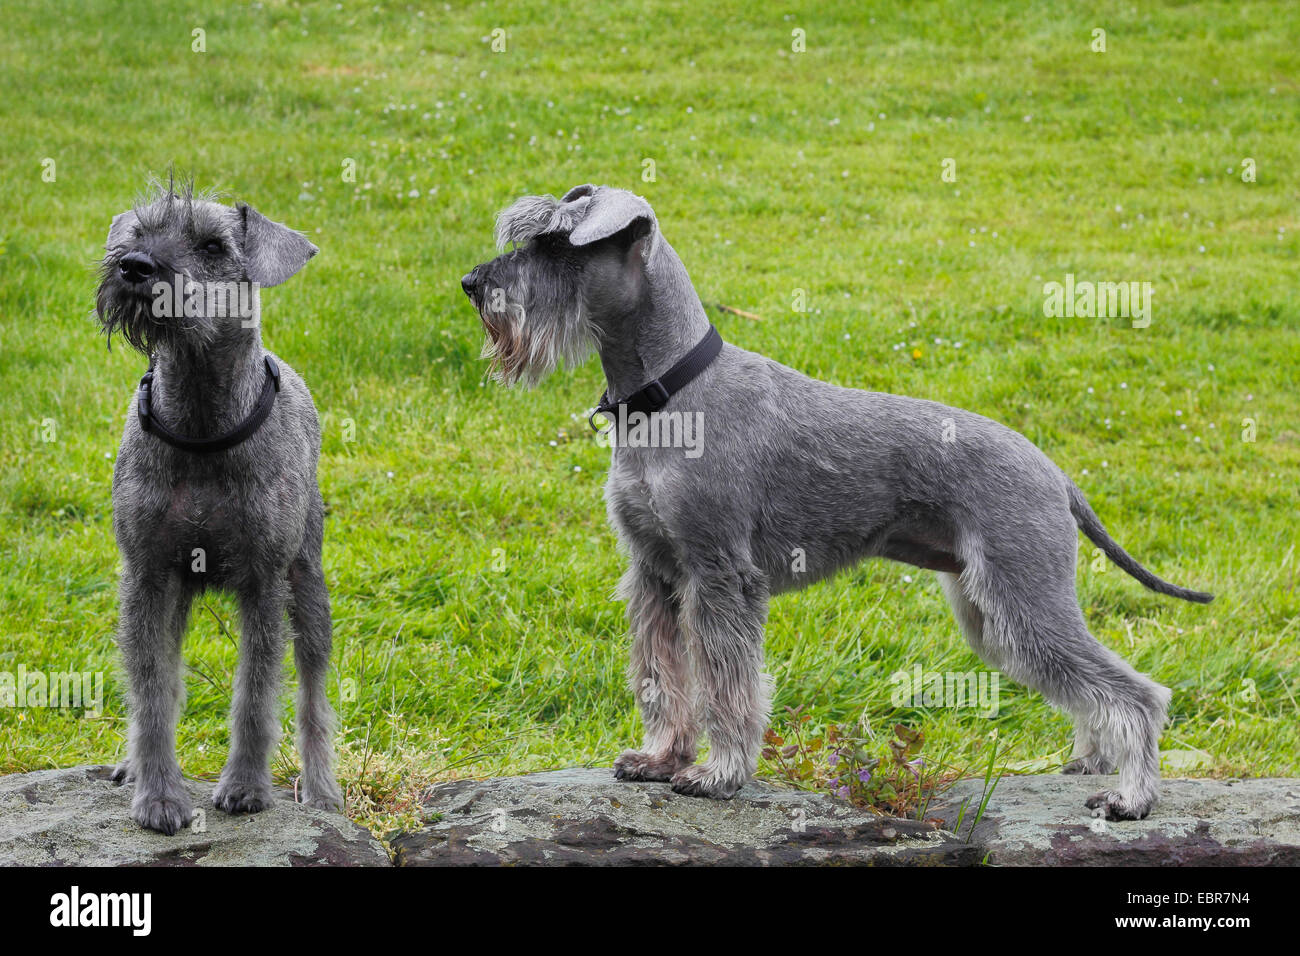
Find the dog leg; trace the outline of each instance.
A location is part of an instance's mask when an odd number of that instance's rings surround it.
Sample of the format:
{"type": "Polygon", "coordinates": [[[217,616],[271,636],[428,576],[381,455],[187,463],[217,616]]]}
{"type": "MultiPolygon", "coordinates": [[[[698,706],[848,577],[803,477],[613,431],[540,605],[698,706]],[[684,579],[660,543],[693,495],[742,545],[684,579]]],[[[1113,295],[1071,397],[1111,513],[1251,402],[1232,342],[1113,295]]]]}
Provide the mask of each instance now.
{"type": "MultiPolygon", "coordinates": [[[[970,646],[991,666],[1002,666],[993,662],[991,650],[984,642],[984,615],[966,594],[957,574],[940,572],[938,577],[960,627],[970,646]]],[[[1088,720],[1076,717],[1076,734],[1072,760],[1061,769],[1063,774],[1108,774],[1114,771],[1116,764],[1115,759],[1104,751],[1104,740],[1093,733],[1088,720]]]]}
{"type": "Polygon", "coordinates": [[[119,643],[130,685],[130,720],[126,760],[115,769],[113,781],[135,783],[130,816],[142,826],[170,835],[191,822],[192,808],[175,754],[175,736],[184,690],[181,674],[181,645],[193,595],[175,576],[160,582],[128,570],[122,581],[119,643]]]}
{"type": "Polygon", "coordinates": [[[985,646],[984,637],[985,622],[984,615],[966,593],[958,574],[938,571],[937,575],[944,593],[953,611],[961,631],[973,650],[984,660],[992,666],[997,666],[988,660],[989,649],[985,646]]]}
{"type": "Polygon", "coordinates": [[[1097,774],[1106,775],[1114,772],[1117,766],[1116,758],[1106,750],[1106,741],[1096,733],[1089,720],[1075,717],[1075,739],[1070,761],[1061,768],[1062,774],[1097,774]]]}
{"type": "Polygon", "coordinates": [[[969,601],[979,608],[983,623],[979,644],[971,644],[982,657],[1014,680],[1041,692],[1048,701],[1070,713],[1081,730],[1077,742],[1088,756],[1067,766],[1091,768],[1096,772],[1120,763],[1119,788],[1103,791],[1087,799],[1086,805],[1113,820],[1145,818],[1156,802],[1159,789],[1158,743],[1171,692],[1133,669],[1124,659],[1098,642],[1087,629],[1074,592],[1073,540],[1041,555],[1020,555],[1023,564],[1007,556],[999,563],[979,555],[971,556],[958,583],[969,601]]]}
{"type": "Polygon", "coordinates": [[[641,751],[627,750],[614,762],[615,778],[636,781],[667,781],[681,768],[693,763],[697,755],[697,724],[693,700],[692,679],[683,636],[678,628],[678,606],[667,583],[634,562],[620,582],[620,595],[627,603],[633,641],[628,671],[629,687],[638,702],[645,734],[641,751]]]}
{"type": "Polygon", "coordinates": [[[241,597],[242,640],[232,703],[231,728],[231,751],[212,798],[214,806],[229,813],[258,812],[270,806],[273,800],[268,760],[270,750],[279,733],[278,705],[284,646],[285,589],[282,582],[250,583],[241,597]]]}
{"type": "Polygon", "coordinates": [[[334,776],[334,750],[333,741],[336,719],[328,699],[326,685],[332,642],[329,598],[320,563],[320,519],[318,514],[311,519],[316,528],[315,537],[309,527],[308,537],[316,543],[312,553],[306,546],[289,570],[292,595],[290,618],[294,634],[294,655],[299,683],[296,710],[299,750],[302,762],[303,802],[311,806],[328,810],[342,810],[343,800],[334,776]]]}
{"type": "MultiPolygon", "coordinates": [[[[681,794],[730,799],[753,774],[769,714],[770,680],[763,672],[763,624],[766,614],[766,591],[755,570],[730,574],[731,580],[691,580],[683,595],[683,623],[690,640],[704,709],[704,721],[711,746],[706,762],[679,770],[671,779],[673,790],[681,794]]],[[[710,562],[712,568],[729,568],[726,560],[710,562]]]]}
{"type": "Polygon", "coordinates": [[[1156,802],[1159,789],[1159,737],[1165,722],[1171,694],[1169,689],[1136,672],[1122,659],[1112,654],[1112,669],[1106,684],[1107,699],[1094,714],[1094,732],[1107,750],[1120,754],[1119,788],[1100,791],[1086,801],[1086,806],[1111,820],[1141,819],[1146,817],[1156,802]]]}

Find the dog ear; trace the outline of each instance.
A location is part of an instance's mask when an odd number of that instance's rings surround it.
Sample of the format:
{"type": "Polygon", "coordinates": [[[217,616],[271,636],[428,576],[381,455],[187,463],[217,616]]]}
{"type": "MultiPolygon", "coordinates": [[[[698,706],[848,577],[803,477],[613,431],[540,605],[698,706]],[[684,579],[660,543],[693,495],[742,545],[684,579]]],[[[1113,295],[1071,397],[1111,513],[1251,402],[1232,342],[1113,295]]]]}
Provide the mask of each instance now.
{"type": "Polygon", "coordinates": [[[132,209],[114,216],[108,234],[105,247],[107,251],[111,251],[114,247],[125,243],[129,236],[131,230],[138,222],[138,217],[132,209]]]}
{"type": "Polygon", "coordinates": [[[244,253],[248,278],[264,287],[278,285],[297,273],[319,250],[303,234],[267,218],[246,203],[240,203],[238,207],[244,222],[244,253]]]}
{"type": "MultiPolygon", "coordinates": [[[[569,235],[569,242],[575,246],[583,246],[631,230],[630,244],[657,231],[657,223],[653,210],[645,200],[625,190],[603,187],[579,186],[567,193],[562,202],[587,200],[585,214],[569,235]]],[[[652,243],[645,243],[641,250],[644,257],[649,258],[652,243]]]]}

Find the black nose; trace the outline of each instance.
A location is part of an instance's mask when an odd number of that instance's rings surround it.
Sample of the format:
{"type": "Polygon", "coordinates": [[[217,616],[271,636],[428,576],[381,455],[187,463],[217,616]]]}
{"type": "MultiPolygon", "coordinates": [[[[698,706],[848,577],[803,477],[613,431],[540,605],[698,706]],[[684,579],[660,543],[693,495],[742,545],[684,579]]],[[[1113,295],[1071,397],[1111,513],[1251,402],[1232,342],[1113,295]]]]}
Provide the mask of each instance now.
{"type": "Polygon", "coordinates": [[[463,276],[461,281],[462,287],[467,296],[473,296],[477,283],[476,269],[463,276]]]}
{"type": "Polygon", "coordinates": [[[128,253],[119,260],[119,269],[123,278],[131,282],[141,282],[155,273],[157,265],[154,259],[145,253],[136,251],[128,253]]]}

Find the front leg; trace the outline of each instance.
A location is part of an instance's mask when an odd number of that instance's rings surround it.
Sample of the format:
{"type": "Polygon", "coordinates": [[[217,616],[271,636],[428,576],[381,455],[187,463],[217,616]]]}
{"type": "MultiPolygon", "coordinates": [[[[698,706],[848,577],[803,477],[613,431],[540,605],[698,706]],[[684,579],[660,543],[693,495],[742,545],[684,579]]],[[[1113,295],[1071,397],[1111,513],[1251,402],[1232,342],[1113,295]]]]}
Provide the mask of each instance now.
{"type": "Polygon", "coordinates": [[[629,687],[636,699],[643,721],[644,741],[641,750],[626,750],[614,763],[615,777],[632,781],[665,781],[695,760],[697,753],[697,724],[692,698],[692,683],[688,658],[678,623],[678,607],[668,584],[635,561],[620,581],[619,595],[625,600],[633,639],[628,672],[629,687]]]}
{"type": "Polygon", "coordinates": [[[766,615],[767,589],[760,573],[741,559],[730,565],[723,559],[708,562],[706,575],[691,577],[683,593],[683,625],[693,643],[710,750],[705,763],[688,767],[672,776],[673,791],[687,795],[730,799],[753,774],[769,714],[771,681],[763,672],[763,622],[766,615]]]}
{"type": "Polygon", "coordinates": [[[281,575],[272,583],[258,581],[250,583],[241,595],[242,638],[231,715],[231,751],[212,798],[214,806],[229,813],[256,812],[269,808],[273,801],[269,762],[270,751],[280,732],[279,709],[280,679],[285,647],[285,629],[286,589],[281,575]]]}
{"type": "MultiPolygon", "coordinates": [[[[334,775],[334,737],[336,718],[327,696],[326,681],[332,645],[329,597],[320,562],[320,537],[317,531],[309,531],[312,540],[290,567],[291,594],[290,615],[294,637],[294,655],[298,673],[299,689],[296,712],[299,750],[302,760],[303,802],[319,809],[342,810],[343,798],[334,775]]],[[[313,515],[313,526],[319,530],[319,515],[313,515]]]]}
{"type": "Polygon", "coordinates": [[[190,824],[192,807],[175,754],[175,734],[183,697],[181,669],[181,645],[193,594],[173,575],[150,576],[127,569],[120,588],[120,621],[118,641],[130,687],[127,757],[114,773],[114,781],[135,783],[130,816],[142,826],[169,835],[190,824]]]}

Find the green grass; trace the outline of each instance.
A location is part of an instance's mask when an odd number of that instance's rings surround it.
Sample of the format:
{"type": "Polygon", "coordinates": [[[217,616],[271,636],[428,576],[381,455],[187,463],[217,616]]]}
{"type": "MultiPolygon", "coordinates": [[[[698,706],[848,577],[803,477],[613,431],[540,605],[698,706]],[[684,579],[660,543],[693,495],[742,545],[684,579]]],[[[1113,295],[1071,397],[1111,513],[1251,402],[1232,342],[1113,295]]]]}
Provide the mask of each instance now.
{"type": "MultiPolygon", "coordinates": [[[[492,215],[516,196],[594,182],[631,187],[649,198],[705,301],[756,312],[764,321],[717,315],[723,337],[828,381],[959,404],[1023,431],[1079,482],[1117,540],[1164,577],[1220,595],[1208,609],[1154,596],[1080,547],[1079,597],[1095,635],[1175,691],[1164,749],[1208,752],[1203,773],[1294,774],[1298,761],[1296,485],[1300,476],[1296,29],[1287,3],[1037,4],[790,4],[765,14],[752,4],[620,3],[595,16],[587,4],[408,6],[262,3],[196,15],[194,4],[6,0],[0,46],[0,213],[0,669],[104,671],[109,697],[99,720],[60,710],[0,708],[0,771],[116,760],[123,748],[122,684],[114,665],[116,559],[109,482],[124,413],[145,362],[120,346],[108,353],[90,318],[95,267],[111,217],[169,163],[309,233],[323,251],[296,279],[264,296],[265,340],[312,385],[325,432],[320,475],[329,510],[324,561],[333,596],[343,775],[358,816],[431,778],[608,762],[640,733],[624,679],[623,609],[610,597],[621,563],[600,497],[607,457],[578,416],[602,390],[595,362],[521,394],[484,383],[479,322],[457,288],[460,274],[489,255],[492,215]],[[1154,320],[1044,318],[1042,285],[1065,277],[1153,282],[1154,320]],[[508,52],[494,54],[485,40],[496,26],[508,30],[508,52]],[[1107,53],[1089,50],[1093,27],[1107,29],[1107,53]],[[807,53],[790,53],[793,28],[807,30],[807,53]],[[190,52],[193,28],[206,30],[207,54],[190,52]],[[794,289],[807,290],[811,312],[792,312],[794,289]],[[957,183],[941,181],[943,159],[956,159],[957,183]],[[1244,157],[1256,160],[1257,182],[1240,179],[1244,157]],[[1257,441],[1241,441],[1243,418],[1256,420],[1257,441]],[[654,159],[657,181],[642,182],[643,159],[654,159]]],[[[889,694],[894,670],[977,670],[931,575],[877,561],[774,603],[766,633],[777,706],[804,704],[818,721],[920,724],[934,747],[981,773],[991,729],[1011,764],[1058,760],[1070,741],[1068,719],[1006,682],[996,723],[959,709],[894,709],[889,694]]],[[[189,701],[178,733],[183,768],[193,775],[220,770],[235,650],[217,620],[237,626],[229,599],[211,596],[187,634],[189,701]]],[[[296,763],[288,740],[274,767],[286,779],[296,763]]]]}

